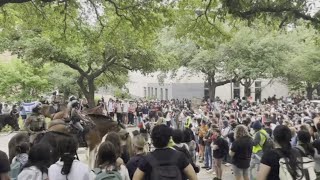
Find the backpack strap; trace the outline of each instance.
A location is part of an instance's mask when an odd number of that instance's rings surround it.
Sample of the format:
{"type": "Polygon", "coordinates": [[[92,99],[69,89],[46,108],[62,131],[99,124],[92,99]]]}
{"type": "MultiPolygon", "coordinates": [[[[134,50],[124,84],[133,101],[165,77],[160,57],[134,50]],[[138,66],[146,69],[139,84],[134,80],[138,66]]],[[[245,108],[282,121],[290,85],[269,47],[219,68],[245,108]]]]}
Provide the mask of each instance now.
{"type": "Polygon", "coordinates": [[[96,168],[92,169],[92,172],[97,175],[101,173],[102,173],[102,169],[100,168],[96,168]]]}

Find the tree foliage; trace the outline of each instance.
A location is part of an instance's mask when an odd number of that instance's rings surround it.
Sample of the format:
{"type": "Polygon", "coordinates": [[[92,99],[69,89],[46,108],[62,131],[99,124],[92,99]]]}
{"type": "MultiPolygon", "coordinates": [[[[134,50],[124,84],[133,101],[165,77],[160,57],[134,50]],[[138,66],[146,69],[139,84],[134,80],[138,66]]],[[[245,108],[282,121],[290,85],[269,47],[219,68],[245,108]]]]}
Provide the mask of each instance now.
{"type": "Polygon", "coordinates": [[[15,60],[8,63],[0,63],[0,71],[2,72],[2,76],[0,80],[0,96],[7,100],[20,100],[33,99],[37,97],[43,93],[48,91],[48,90],[52,89],[52,85],[49,81],[49,67],[45,66],[42,68],[35,68],[28,64],[19,60],[15,60]]]}
{"type": "Polygon", "coordinates": [[[161,62],[157,60],[157,52],[155,49],[156,29],[162,26],[165,19],[163,15],[165,13],[163,7],[168,5],[160,5],[155,1],[148,1],[144,2],[136,1],[110,1],[89,0],[82,3],[77,1],[67,1],[48,3],[38,2],[40,3],[28,2],[23,4],[15,5],[10,4],[3,7],[5,13],[0,15],[0,19],[4,22],[1,27],[2,29],[0,36],[2,46],[1,50],[8,50],[19,57],[35,66],[41,66],[46,63],[63,64],[76,71],[78,74],[77,82],[82,92],[88,100],[92,107],[94,104],[95,81],[98,79],[108,80],[113,83],[117,81],[118,77],[122,77],[127,75],[128,70],[139,70],[146,73],[156,70],[161,62]]]}

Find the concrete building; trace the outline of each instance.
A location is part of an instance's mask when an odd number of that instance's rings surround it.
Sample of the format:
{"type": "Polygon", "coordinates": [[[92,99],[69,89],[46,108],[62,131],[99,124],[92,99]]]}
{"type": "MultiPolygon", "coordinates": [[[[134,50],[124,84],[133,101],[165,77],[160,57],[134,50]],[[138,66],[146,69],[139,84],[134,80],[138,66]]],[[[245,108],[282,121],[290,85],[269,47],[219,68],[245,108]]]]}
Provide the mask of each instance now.
{"type": "MultiPolygon", "coordinates": [[[[186,69],[180,68],[176,74],[177,74],[174,78],[170,78],[170,74],[167,75],[168,77],[164,79],[163,83],[159,83],[158,77],[161,73],[154,73],[146,76],[138,72],[130,72],[129,76],[130,78],[127,88],[129,89],[129,93],[133,95],[133,96],[164,100],[175,98],[181,99],[186,98],[190,99],[193,98],[202,98],[208,96],[208,89],[206,88],[205,77],[202,73],[190,73],[186,72],[186,69]]],[[[274,80],[271,82],[267,79],[260,79],[255,81],[252,85],[251,90],[251,97],[256,100],[260,101],[271,96],[275,95],[278,97],[284,96],[288,96],[289,91],[287,86],[279,80],[274,80]]],[[[244,97],[244,87],[238,83],[230,83],[216,88],[216,96],[218,96],[223,100],[229,100],[236,97],[244,97]]]]}

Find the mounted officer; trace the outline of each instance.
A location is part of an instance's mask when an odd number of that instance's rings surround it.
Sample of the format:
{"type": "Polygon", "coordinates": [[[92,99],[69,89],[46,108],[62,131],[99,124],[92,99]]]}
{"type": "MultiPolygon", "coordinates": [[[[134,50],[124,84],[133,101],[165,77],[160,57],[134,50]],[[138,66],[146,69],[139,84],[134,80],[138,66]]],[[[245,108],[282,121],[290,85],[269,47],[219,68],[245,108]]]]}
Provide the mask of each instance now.
{"type": "Polygon", "coordinates": [[[69,99],[71,101],[68,103],[68,107],[71,107],[67,109],[71,110],[68,112],[70,113],[69,118],[71,126],[78,130],[78,137],[84,144],[85,142],[85,133],[84,128],[81,124],[80,121],[82,120],[86,122],[84,123],[88,122],[81,114],[80,110],[81,110],[80,102],[74,97],[74,96],[69,99]]]}
{"type": "Polygon", "coordinates": [[[25,128],[28,132],[30,136],[30,143],[33,143],[34,140],[38,134],[46,130],[46,124],[44,115],[42,115],[40,111],[41,109],[41,105],[39,102],[32,110],[32,114],[27,118],[25,124],[25,128]]]}

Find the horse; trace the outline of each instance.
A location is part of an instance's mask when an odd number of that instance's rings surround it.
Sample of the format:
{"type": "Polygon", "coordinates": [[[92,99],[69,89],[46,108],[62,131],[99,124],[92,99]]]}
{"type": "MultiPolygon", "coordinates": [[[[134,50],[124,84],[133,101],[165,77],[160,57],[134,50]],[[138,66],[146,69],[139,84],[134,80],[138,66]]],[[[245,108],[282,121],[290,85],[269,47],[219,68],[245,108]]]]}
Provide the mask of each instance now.
{"type": "MultiPolygon", "coordinates": [[[[111,131],[116,131],[116,132],[120,131],[123,127],[116,122],[106,116],[102,115],[97,115],[92,114],[84,116],[93,124],[90,126],[86,126],[88,129],[85,135],[85,139],[88,146],[89,157],[92,157],[96,148],[100,143],[102,141],[102,137],[106,134],[111,131]]],[[[44,133],[40,133],[36,138],[35,143],[41,142],[42,143],[49,141],[49,145],[51,145],[54,157],[53,160],[57,160],[57,156],[56,150],[57,146],[56,143],[59,138],[67,135],[71,135],[76,136],[75,134],[71,134],[69,130],[69,124],[62,120],[52,120],[48,127],[48,131],[44,133]]],[[[15,152],[15,147],[23,142],[29,142],[29,134],[21,132],[17,134],[11,138],[8,145],[9,151],[9,156],[11,160],[15,157],[16,153],[15,152]]],[[[89,163],[93,164],[92,159],[89,159],[89,163]]]]}
{"type": "Polygon", "coordinates": [[[56,119],[61,119],[60,116],[62,116],[57,114],[62,114],[61,112],[65,113],[66,111],[67,113],[67,105],[63,104],[58,106],[58,107],[57,111],[53,105],[43,104],[42,104],[41,108],[40,113],[46,117],[52,119],[56,116],[55,120],[56,119]]]}
{"type": "Polygon", "coordinates": [[[10,114],[1,114],[0,117],[0,131],[3,130],[1,129],[7,125],[11,126],[12,129],[16,131],[20,130],[18,122],[19,114],[14,112],[15,111],[11,111],[10,114]]]}

